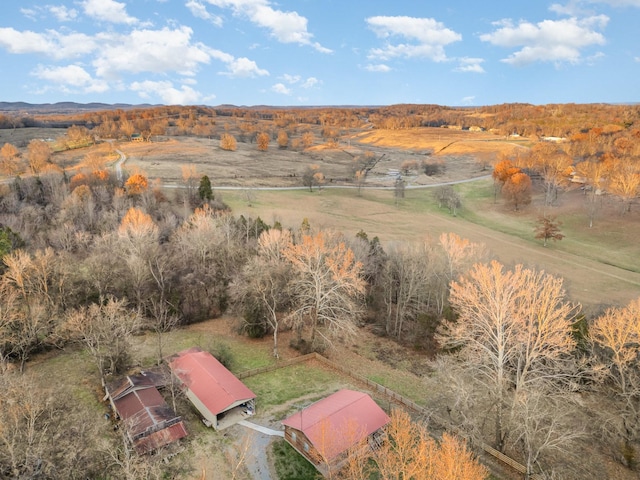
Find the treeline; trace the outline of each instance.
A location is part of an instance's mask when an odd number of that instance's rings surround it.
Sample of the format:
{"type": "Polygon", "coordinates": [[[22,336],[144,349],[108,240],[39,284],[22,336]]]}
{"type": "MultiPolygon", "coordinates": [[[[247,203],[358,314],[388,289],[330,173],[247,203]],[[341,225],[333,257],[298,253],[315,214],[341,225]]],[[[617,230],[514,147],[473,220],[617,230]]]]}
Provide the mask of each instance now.
{"type": "Polygon", "coordinates": [[[159,121],[165,125],[195,128],[202,119],[219,117],[226,120],[232,119],[239,122],[273,122],[279,129],[295,125],[302,125],[348,129],[368,127],[387,129],[401,129],[428,126],[434,127],[455,126],[462,128],[478,127],[502,135],[518,134],[525,137],[540,136],[567,137],[596,128],[637,128],[640,117],[640,107],[635,105],[585,104],[554,104],[542,105],[520,104],[506,104],[476,107],[451,107],[435,105],[403,104],[379,107],[330,107],[308,108],[239,107],[229,106],[208,107],[204,106],[165,106],[124,110],[120,109],[62,114],[30,115],[0,114],[0,128],[14,128],[28,126],[47,126],[66,127],[78,125],[94,128],[106,124],[132,121],[140,132],[159,121]]]}

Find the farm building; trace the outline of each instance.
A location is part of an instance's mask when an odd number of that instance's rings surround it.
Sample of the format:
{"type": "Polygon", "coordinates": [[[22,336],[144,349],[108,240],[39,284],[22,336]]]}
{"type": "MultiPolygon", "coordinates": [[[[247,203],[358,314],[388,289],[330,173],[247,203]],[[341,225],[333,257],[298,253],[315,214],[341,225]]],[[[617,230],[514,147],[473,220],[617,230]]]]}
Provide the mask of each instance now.
{"type": "Polygon", "coordinates": [[[169,359],[169,366],[174,375],[179,379],[183,386],[187,397],[203,417],[204,424],[220,430],[234,424],[246,417],[255,414],[255,394],[209,353],[195,347],[178,353],[169,359]]]}
{"type": "Polygon", "coordinates": [[[367,438],[370,447],[374,448],[381,441],[383,434],[382,428],[391,420],[367,393],[343,389],[307,407],[282,421],[285,428],[285,440],[307,459],[325,476],[330,468],[339,468],[348,450],[367,438]]]}
{"type": "Polygon", "coordinates": [[[138,375],[129,376],[107,385],[105,399],[108,399],[114,412],[122,420],[127,437],[138,453],[147,453],[174,442],[186,436],[187,432],[181,418],[168,406],[156,387],[164,385],[164,375],[150,372],[144,372],[138,375]]]}

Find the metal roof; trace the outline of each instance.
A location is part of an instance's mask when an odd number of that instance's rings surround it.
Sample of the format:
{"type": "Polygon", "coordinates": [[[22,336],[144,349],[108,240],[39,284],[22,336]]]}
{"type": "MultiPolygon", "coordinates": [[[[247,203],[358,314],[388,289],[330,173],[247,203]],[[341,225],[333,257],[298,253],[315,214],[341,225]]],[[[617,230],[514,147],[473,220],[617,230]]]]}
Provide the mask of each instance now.
{"type": "Polygon", "coordinates": [[[140,452],[144,452],[164,446],[186,436],[187,432],[180,417],[169,407],[162,396],[153,384],[153,380],[143,375],[134,375],[114,383],[107,387],[107,396],[110,397],[115,410],[122,420],[125,428],[136,450],[140,452]]]}
{"type": "Polygon", "coordinates": [[[282,421],[282,424],[293,428],[302,432],[324,458],[330,461],[388,423],[390,419],[368,394],[361,392],[343,389],[313,404],[282,421]]]}
{"type": "Polygon", "coordinates": [[[209,353],[195,347],[176,354],[169,362],[169,366],[174,373],[213,415],[218,415],[237,403],[253,399],[257,396],[215,358],[209,353]]]}

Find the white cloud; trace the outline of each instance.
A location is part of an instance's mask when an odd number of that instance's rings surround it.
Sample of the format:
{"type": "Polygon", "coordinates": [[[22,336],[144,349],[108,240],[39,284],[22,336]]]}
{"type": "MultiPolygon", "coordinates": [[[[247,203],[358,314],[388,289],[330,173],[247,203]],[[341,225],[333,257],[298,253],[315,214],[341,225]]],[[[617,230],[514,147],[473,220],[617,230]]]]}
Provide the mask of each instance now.
{"type": "Polygon", "coordinates": [[[191,76],[195,74],[200,64],[208,64],[213,56],[230,61],[234,57],[210,49],[203,44],[191,42],[192,30],[188,27],[183,26],[175,29],[164,28],[160,30],[134,30],[125,35],[105,32],[96,35],[101,47],[93,63],[99,77],[115,78],[122,72],[138,73],[143,72],[163,73],[168,72],[177,72],[186,76],[191,76]]]}
{"type": "Polygon", "coordinates": [[[320,83],[321,83],[317,78],[313,77],[309,77],[303,82],[301,86],[306,89],[307,89],[311,88],[320,83]]]}
{"type": "Polygon", "coordinates": [[[465,96],[467,97],[463,97],[461,101],[461,105],[473,105],[473,104],[475,100],[475,96],[465,96]]]}
{"type": "Polygon", "coordinates": [[[23,15],[32,20],[36,20],[37,14],[37,10],[33,8],[21,8],[20,11],[23,15]]]}
{"type": "Polygon", "coordinates": [[[411,43],[388,44],[381,48],[371,49],[368,58],[387,60],[398,57],[405,58],[426,58],[439,62],[447,59],[444,49],[446,45],[462,39],[460,34],[446,27],[442,23],[430,18],[420,18],[404,16],[376,16],[365,19],[369,27],[379,38],[388,39],[395,37],[399,37],[411,43]]]}
{"type": "Polygon", "coordinates": [[[93,38],[84,34],[76,33],[65,35],[52,30],[48,30],[44,33],[38,33],[31,31],[18,31],[12,28],[0,28],[0,46],[6,49],[9,53],[18,54],[28,54],[32,53],[44,55],[54,59],[61,59],[77,57],[91,52],[96,49],[96,43],[93,38]]]}
{"type": "Polygon", "coordinates": [[[536,62],[570,63],[574,64],[580,62],[582,49],[594,45],[601,45],[605,43],[605,37],[596,30],[602,29],[607,25],[609,18],[603,14],[580,19],[574,17],[555,21],[551,20],[545,20],[535,24],[523,20],[517,25],[512,24],[510,20],[504,20],[496,24],[499,28],[492,33],[480,35],[480,39],[494,45],[509,48],[521,48],[501,61],[514,65],[524,65],[536,62]]]}
{"type": "Polygon", "coordinates": [[[252,78],[258,76],[269,76],[269,71],[259,68],[255,62],[244,57],[233,59],[233,60],[227,63],[228,71],[221,73],[231,77],[248,77],[252,78]]]}
{"type": "Polygon", "coordinates": [[[72,8],[70,9],[63,5],[56,6],[52,5],[48,5],[47,7],[50,13],[53,14],[56,19],[61,22],[65,22],[75,20],[78,15],[78,11],[72,8]]]}
{"type": "Polygon", "coordinates": [[[298,83],[301,79],[302,78],[298,75],[293,75],[285,74],[281,77],[286,83],[293,84],[298,83]]]}
{"type": "Polygon", "coordinates": [[[134,24],[139,23],[137,19],[128,15],[126,11],[126,4],[118,2],[114,0],[85,0],[80,3],[83,8],[85,14],[97,20],[106,22],[115,23],[134,24]]]}
{"type": "Polygon", "coordinates": [[[285,95],[290,95],[292,91],[288,88],[282,83],[277,83],[272,86],[271,89],[273,92],[285,95]]]}
{"type": "Polygon", "coordinates": [[[391,69],[388,65],[384,64],[369,64],[365,66],[365,70],[372,72],[378,72],[385,73],[391,71],[391,69]]]}
{"type": "Polygon", "coordinates": [[[221,27],[223,24],[223,20],[221,16],[214,15],[207,11],[206,6],[200,2],[196,0],[189,0],[185,5],[191,12],[195,17],[205,20],[210,22],[216,26],[221,27]]]}
{"type": "Polygon", "coordinates": [[[484,61],[484,59],[480,58],[463,57],[458,59],[459,64],[455,71],[466,73],[485,73],[485,71],[481,65],[484,61]]]}
{"type": "Polygon", "coordinates": [[[31,74],[40,79],[59,85],[63,91],[69,92],[74,88],[86,93],[100,93],[109,90],[108,84],[102,80],[93,78],[85,69],[77,65],[72,65],[57,67],[46,66],[39,65],[31,74]]]}
{"type": "Polygon", "coordinates": [[[307,31],[308,19],[294,11],[287,12],[272,8],[270,0],[205,0],[210,4],[222,8],[229,8],[233,10],[234,15],[247,17],[252,22],[257,25],[270,31],[270,34],[278,41],[282,43],[296,43],[302,45],[308,45],[323,53],[331,53],[330,49],[324,47],[317,42],[312,42],[313,35],[307,31]]]}
{"type": "Polygon", "coordinates": [[[133,82],[130,86],[131,90],[136,91],[141,98],[146,99],[151,99],[155,96],[160,97],[164,104],[173,105],[181,105],[196,104],[202,102],[203,98],[201,93],[186,85],[182,85],[179,89],[175,88],[171,81],[145,81],[141,82],[133,82]]]}

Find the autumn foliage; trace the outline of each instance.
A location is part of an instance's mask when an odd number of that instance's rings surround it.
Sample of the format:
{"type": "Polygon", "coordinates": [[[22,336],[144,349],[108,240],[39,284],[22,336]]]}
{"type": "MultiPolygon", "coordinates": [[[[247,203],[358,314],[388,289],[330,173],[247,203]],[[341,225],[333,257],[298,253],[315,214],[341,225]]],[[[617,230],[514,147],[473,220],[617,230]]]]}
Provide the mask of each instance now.
{"type": "Polygon", "coordinates": [[[226,133],[223,133],[220,139],[220,147],[224,150],[231,151],[235,151],[237,148],[237,142],[234,136],[230,134],[226,133]]]}
{"type": "Polygon", "coordinates": [[[374,472],[384,479],[431,480],[482,480],[488,478],[488,470],[479,463],[464,441],[446,432],[438,442],[432,438],[424,424],[413,421],[405,411],[393,410],[390,422],[385,428],[385,439],[380,447],[354,458],[350,457],[344,472],[344,478],[348,480],[359,480],[374,472]]]}
{"type": "Polygon", "coordinates": [[[132,196],[139,195],[147,191],[149,185],[147,177],[139,173],[138,173],[131,176],[125,183],[125,187],[128,195],[132,196]]]}

